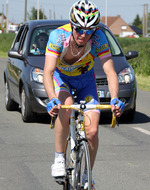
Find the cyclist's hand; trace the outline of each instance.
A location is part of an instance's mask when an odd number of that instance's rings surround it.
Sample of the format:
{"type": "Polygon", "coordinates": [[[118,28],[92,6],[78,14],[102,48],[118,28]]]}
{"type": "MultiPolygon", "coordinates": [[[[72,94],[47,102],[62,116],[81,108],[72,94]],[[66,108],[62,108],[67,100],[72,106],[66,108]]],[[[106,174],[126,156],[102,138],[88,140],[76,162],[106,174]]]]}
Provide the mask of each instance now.
{"type": "Polygon", "coordinates": [[[50,116],[54,117],[58,114],[61,104],[62,103],[58,100],[60,99],[54,98],[53,99],[52,98],[48,104],[47,102],[47,111],[50,115],[50,116]]]}
{"type": "Polygon", "coordinates": [[[124,110],[125,106],[125,104],[117,98],[113,98],[112,100],[111,98],[110,106],[111,104],[112,112],[116,115],[114,116],[120,117],[124,110]]]}

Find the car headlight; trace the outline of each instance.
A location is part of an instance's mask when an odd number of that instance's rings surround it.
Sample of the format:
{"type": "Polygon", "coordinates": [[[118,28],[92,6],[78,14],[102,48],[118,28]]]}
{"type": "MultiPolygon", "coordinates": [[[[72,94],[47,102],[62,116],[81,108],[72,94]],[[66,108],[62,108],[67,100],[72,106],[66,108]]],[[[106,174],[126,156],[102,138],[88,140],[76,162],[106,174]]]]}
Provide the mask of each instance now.
{"type": "Polygon", "coordinates": [[[126,68],[119,73],[118,75],[118,79],[120,84],[124,83],[128,84],[126,83],[130,83],[134,81],[134,72],[132,68],[128,67],[126,68]]]}
{"type": "Polygon", "coordinates": [[[34,68],[32,71],[32,79],[36,82],[43,83],[43,70],[38,68],[34,68]]]}

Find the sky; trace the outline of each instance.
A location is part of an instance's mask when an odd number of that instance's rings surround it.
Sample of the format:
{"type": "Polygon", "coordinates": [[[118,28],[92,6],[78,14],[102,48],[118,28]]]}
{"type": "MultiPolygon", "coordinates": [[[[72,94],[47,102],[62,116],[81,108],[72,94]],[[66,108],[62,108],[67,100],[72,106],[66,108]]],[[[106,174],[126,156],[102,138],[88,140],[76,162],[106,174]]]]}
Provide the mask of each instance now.
{"type": "MultiPolygon", "coordinates": [[[[102,16],[106,16],[106,1],[107,3],[107,16],[115,16],[120,15],[123,20],[128,24],[131,24],[134,20],[135,18],[138,13],[141,19],[143,15],[143,6],[144,4],[148,4],[148,12],[150,12],[150,0],[127,0],[123,1],[119,0],[92,0],[98,7],[102,16]]],[[[41,9],[47,17],[49,19],[54,19],[53,13],[55,12],[55,18],[58,19],[69,19],[69,15],[70,7],[78,0],[27,0],[27,13],[31,13],[32,6],[33,7],[37,8],[38,1],[41,9]]],[[[17,24],[18,24],[24,21],[25,0],[4,0],[0,0],[0,13],[3,12],[6,16],[6,2],[8,1],[8,20],[17,24]]]]}

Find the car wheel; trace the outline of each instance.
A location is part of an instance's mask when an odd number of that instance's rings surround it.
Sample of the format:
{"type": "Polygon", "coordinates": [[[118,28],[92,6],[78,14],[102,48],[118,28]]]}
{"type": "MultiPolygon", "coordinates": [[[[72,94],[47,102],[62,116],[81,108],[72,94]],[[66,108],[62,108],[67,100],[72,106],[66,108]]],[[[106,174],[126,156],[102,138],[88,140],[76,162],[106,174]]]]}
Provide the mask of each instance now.
{"type": "Polygon", "coordinates": [[[5,106],[8,111],[12,111],[17,110],[19,106],[18,103],[17,103],[11,99],[9,86],[7,80],[5,83],[5,106]]]}
{"type": "Polygon", "coordinates": [[[35,113],[32,112],[29,105],[25,91],[24,87],[23,86],[21,93],[21,110],[22,120],[25,122],[31,122],[35,120],[35,113]]]}
{"type": "Polygon", "coordinates": [[[136,107],[134,107],[134,108],[124,112],[122,116],[121,117],[122,120],[126,122],[132,122],[134,118],[136,110],[136,107]]]}

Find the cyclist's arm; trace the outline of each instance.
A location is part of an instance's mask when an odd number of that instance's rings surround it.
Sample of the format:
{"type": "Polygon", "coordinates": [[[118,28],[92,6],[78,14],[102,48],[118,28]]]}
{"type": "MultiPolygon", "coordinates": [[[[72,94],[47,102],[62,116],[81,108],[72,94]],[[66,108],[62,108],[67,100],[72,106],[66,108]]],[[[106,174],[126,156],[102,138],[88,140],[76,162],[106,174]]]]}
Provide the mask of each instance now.
{"type": "Polygon", "coordinates": [[[118,98],[118,94],[119,88],[118,78],[113,65],[113,59],[112,61],[111,57],[107,58],[105,58],[101,60],[103,67],[105,73],[106,73],[108,84],[109,89],[111,96],[111,98],[118,98]]]}
{"type": "Polygon", "coordinates": [[[57,58],[52,56],[46,55],[45,58],[45,63],[43,76],[43,80],[44,86],[48,96],[49,100],[51,100],[53,98],[57,98],[56,94],[55,93],[53,79],[53,74],[55,70],[57,61],[57,58]]]}
{"type": "MultiPolygon", "coordinates": [[[[113,63],[113,59],[112,61],[111,57],[107,58],[105,58],[101,60],[103,67],[104,71],[106,74],[108,82],[108,85],[112,100],[114,98],[118,98],[119,85],[118,80],[117,74],[114,68],[113,63]]],[[[113,112],[114,112],[117,117],[120,117],[123,111],[117,106],[112,105],[111,108],[113,112]]]]}
{"type": "Polygon", "coordinates": [[[60,106],[60,102],[57,98],[57,96],[54,89],[53,76],[56,66],[57,60],[57,58],[52,56],[46,55],[45,62],[43,77],[43,81],[45,89],[47,93],[48,97],[50,101],[47,105],[47,111],[50,115],[50,116],[54,117],[58,114],[61,104],[60,106]],[[57,106],[54,105],[56,104],[57,106]]]}

